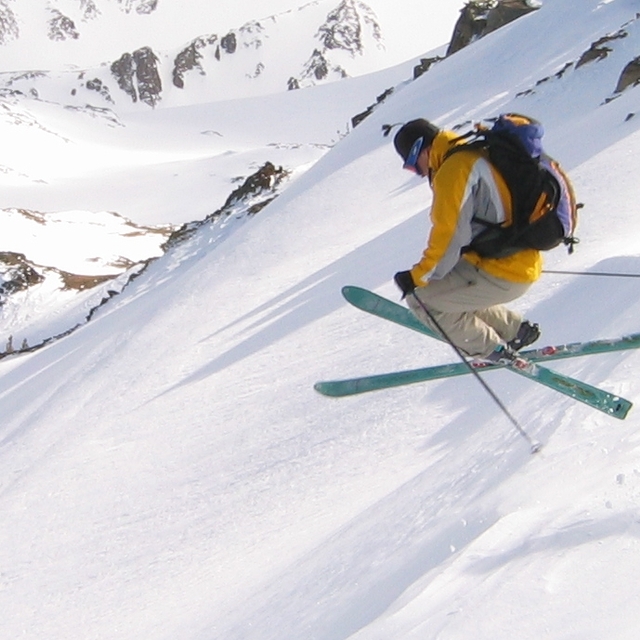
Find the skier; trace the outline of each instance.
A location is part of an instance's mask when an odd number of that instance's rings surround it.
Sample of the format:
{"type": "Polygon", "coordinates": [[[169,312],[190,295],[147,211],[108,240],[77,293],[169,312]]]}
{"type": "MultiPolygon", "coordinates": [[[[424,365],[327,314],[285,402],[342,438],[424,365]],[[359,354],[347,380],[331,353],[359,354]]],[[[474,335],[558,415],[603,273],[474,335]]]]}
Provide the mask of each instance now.
{"type": "Polygon", "coordinates": [[[510,218],[511,198],[506,183],[480,151],[471,149],[455,153],[445,159],[446,154],[459,136],[455,132],[440,129],[425,119],[416,119],[403,125],[393,139],[395,148],[404,161],[404,168],[428,179],[433,192],[433,199],[430,216],[432,225],[427,245],[420,260],[409,270],[396,273],[394,279],[413,313],[431,329],[438,331],[432,320],[436,321],[445,337],[467,355],[477,360],[492,363],[513,364],[518,362],[517,351],[537,340],[540,334],[539,327],[503,305],[523,295],[541,274],[542,262],[539,250],[525,249],[504,258],[484,258],[472,251],[462,251],[484,227],[476,221],[480,219],[494,223],[510,218]]]}

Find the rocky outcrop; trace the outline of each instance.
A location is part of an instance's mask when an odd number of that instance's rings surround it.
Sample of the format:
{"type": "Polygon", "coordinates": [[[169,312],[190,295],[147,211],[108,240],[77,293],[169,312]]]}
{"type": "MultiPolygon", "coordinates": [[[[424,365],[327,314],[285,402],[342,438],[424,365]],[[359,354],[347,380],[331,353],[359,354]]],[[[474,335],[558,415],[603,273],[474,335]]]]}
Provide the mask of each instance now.
{"type": "Polygon", "coordinates": [[[494,3],[493,0],[479,1],[468,2],[461,10],[459,17],[455,25],[452,37],[445,55],[451,55],[465,47],[482,36],[486,26],[488,11],[494,3]]]}
{"type": "MultiPolygon", "coordinates": [[[[173,85],[181,89],[185,87],[185,76],[189,71],[197,70],[200,75],[206,75],[206,71],[202,63],[205,50],[210,47],[215,47],[213,55],[216,60],[220,61],[223,54],[233,55],[238,49],[238,36],[235,31],[231,31],[220,38],[215,34],[199,37],[194,40],[175,57],[172,71],[173,85]]],[[[241,32],[251,33],[254,25],[260,27],[258,23],[250,23],[243,28],[241,32]]],[[[243,46],[258,46],[255,42],[243,41],[243,46]]]]}
{"type": "Polygon", "coordinates": [[[242,46],[245,48],[259,49],[263,43],[263,33],[266,29],[260,21],[249,21],[239,28],[238,31],[239,36],[242,41],[242,46]]]}
{"type": "Polygon", "coordinates": [[[240,204],[245,205],[247,214],[252,215],[257,213],[276,197],[276,190],[282,182],[290,174],[282,167],[277,167],[268,161],[253,174],[246,178],[242,185],[238,187],[230,194],[222,208],[212,214],[207,219],[224,214],[230,214],[233,208],[240,204]]]}
{"type": "Polygon", "coordinates": [[[114,279],[114,275],[99,275],[91,276],[75,274],[63,270],[31,264],[24,254],[9,252],[0,252],[0,307],[7,296],[44,282],[47,275],[55,274],[59,277],[62,284],[62,290],[74,290],[81,291],[89,289],[114,279]]]}
{"type": "Polygon", "coordinates": [[[37,272],[34,266],[28,262],[24,254],[11,252],[0,252],[0,306],[5,296],[25,290],[29,287],[43,281],[44,277],[37,272]]]}
{"type": "Polygon", "coordinates": [[[116,78],[119,88],[132,98],[133,102],[137,101],[138,97],[134,81],[134,69],[133,56],[129,53],[124,53],[119,59],[112,63],[110,68],[112,75],[116,78]]]}
{"type": "Polygon", "coordinates": [[[363,36],[364,26],[369,25],[372,29],[375,40],[381,41],[381,35],[380,28],[371,9],[365,3],[355,0],[343,0],[336,9],[329,13],[324,24],[320,26],[316,36],[320,41],[324,49],[329,50],[339,49],[347,51],[353,55],[363,53],[363,36]]]}
{"type": "Polygon", "coordinates": [[[352,127],[356,127],[393,93],[394,89],[390,87],[376,98],[376,103],[371,105],[364,111],[351,118],[352,127]]]}
{"type": "Polygon", "coordinates": [[[4,44],[19,37],[19,29],[15,14],[14,13],[7,3],[7,0],[0,0],[0,44],[4,44]]]}
{"type": "MultiPolygon", "coordinates": [[[[582,53],[575,66],[576,69],[593,62],[597,62],[605,59],[612,53],[615,47],[614,43],[619,40],[626,39],[629,35],[627,28],[633,23],[640,20],[640,13],[636,13],[634,18],[623,24],[621,28],[614,33],[606,35],[591,43],[590,47],[582,53]]],[[[616,98],[624,91],[628,88],[640,84],[640,56],[637,56],[625,65],[618,79],[613,95],[603,101],[607,103],[616,98]]],[[[628,118],[632,117],[636,114],[629,114],[628,118]]]]}
{"type": "Polygon", "coordinates": [[[222,207],[207,216],[204,220],[187,223],[172,233],[162,247],[165,252],[183,242],[197,232],[203,225],[212,223],[221,218],[231,216],[239,217],[255,215],[276,198],[279,194],[279,188],[291,173],[282,167],[277,167],[272,163],[268,161],[256,171],[246,178],[240,186],[233,190],[222,207]]]}
{"type": "Polygon", "coordinates": [[[128,13],[132,11],[132,10],[139,14],[150,14],[157,8],[158,0],[118,0],[119,3],[124,11],[128,13]]]}
{"type": "Polygon", "coordinates": [[[88,90],[95,91],[101,95],[108,103],[114,103],[110,95],[109,88],[103,83],[101,79],[97,78],[89,79],[85,84],[85,86],[88,90]]]}
{"type": "Polygon", "coordinates": [[[444,59],[445,58],[438,56],[428,58],[421,58],[419,65],[414,66],[413,73],[413,79],[416,79],[428,71],[432,65],[444,59]]]}
{"type": "Polygon", "coordinates": [[[203,36],[195,39],[184,49],[180,51],[174,60],[172,74],[174,87],[184,88],[184,77],[186,73],[196,68],[201,75],[205,75],[206,73],[201,63],[203,56],[202,52],[206,47],[216,45],[219,36],[215,35],[203,36]]]}
{"type": "Polygon", "coordinates": [[[235,53],[237,46],[237,38],[235,32],[231,32],[221,38],[220,42],[220,46],[226,53],[231,54],[235,53]]]}
{"type": "Polygon", "coordinates": [[[326,20],[319,28],[315,37],[320,41],[320,47],[315,48],[309,59],[304,65],[300,78],[291,78],[288,82],[288,89],[297,88],[302,85],[304,80],[318,81],[328,79],[331,75],[337,79],[347,77],[347,73],[342,66],[331,62],[331,51],[346,51],[353,57],[362,54],[364,50],[365,34],[370,33],[374,41],[380,46],[382,39],[380,27],[372,10],[364,3],[359,0],[342,0],[338,6],[328,14],[326,20]]]}
{"type": "Polygon", "coordinates": [[[485,30],[482,35],[486,35],[519,18],[540,8],[541,4],[530,0],[500,0],[487,14],[485,30]]]}
{"type": "MultiPolygon", "coordinates": [[[[238,77],[236,93],[244,94],[252,92],[246,81],[262,77],[262,90],[294,89],[348,77],[350,69],[350,58],[367,54],[372,48],[381,46],[381,30],[371,9],[361,0],[334,0],[337,6],[326,15],[309,44],[310,57],[287,61],[286,75],[279,69],[267,66],[273,56],[261,56],[259,50],[271,35],[281,37],[284,31],[278,23],[280,16],[272,16],[260,21],[251,21],[223,35],[203,35],[190,41],[181,49],[158,53],[147,47],[123,53],[118,59],[90,70],[53,72],[51,77],[66,83],[66,95],[72,96],[67,108],[78,108],[88,105],[99,109],[123,101],[139,102],[153,107],[158,104],[166,90],[189,89],[190,76],[212,76],[211,82],[194,82],[199,91],[226,97],[225,90],[213,78],[223,78],[230,74],[217,72],[217,67],[232,55],[237,59],[227,64],[238,77]],[[84,75],[91,79],[85,84],[84,75]]],[[[75,11],[65,8],[66,16],[55,8],[53,2],[48,3],[47,15],[50,21],[50,38],[56,40],[83,39],[82,28],[87,21],[100,15],[101,0],[73,0],[75,11]]],[[[0,78],[0,92],[5,88],[45,100],[58,101],[60,93],[54,91],[54,82],[43,85],[22,75],[0,78]]],[[[103,0],[112,3],[125,12],[151,12],[157,5],[157,1],[103,0]]],[[[13,20],[6,23],[7,33],[17,26],[9,7],[16,0],[0,0],[0,24],[3,15],[13,20]]],[[[296,32],[295,20],[288,11],[283,13],[287,22],[286,29],[296,32]]],[[[269,46],[282,46],[272,41],[269,46]]]]}
{"type": "Polygon", "coordinates": [[[621,30],[614,34],[605,36],[592,43],[589,48],[581,55],[576,64],[576,69],[586,64],[606,58],[612,50],[607,44],[619,39],[626,38],[628,35],[627,31],[621,30]]]}
{"type": "Polygon", "coordinates": [[[132,54],[126,53],[111,65],[111,72],[116,79],[120,88],[135,101],[139,100],[153,107],[161,100],[162,85],[158,67],[158,58],[150,47],[143,47],[132,54]]]}
{"type": "MultiPolygon", "coordinates": [[[[19,24],[26,22],[25,16],[41,10],[46,14],[39,19],[39,23],[47,29],[41,33],[53,41],[62,41],[70,39],[78,39],[81,35],[81,23],[96,19],[101,15],[97,0],[75,0],[71,3],[49,2],[17,2],[13,0],[0,0],[0,45],[20,37],[19,24]],[[64,4],[63,13],[55,5],[64,4]],[[42,9],[28,5],[42,5],[42,9]]],[[[158,8],[158,0],[101,0],[110,4],[114,1],[119,9],[125,13],[150,14],[158,8]]]]}
{"type": "Polygon", "coordinates": [[[90,20],[95,18],[101,14],[94,1],[95,0],[80,0],[80,8],[82,12],[82,16],[84,20],[90,20]]]}
{"type": "Polygon", "coordinates": [[[624,68],[620,76],[614,93],[618,94],[628,88],[640,84],[640,55],[627,64],[624,68]]]}
{"type": "Polygon", "coordinates": [[[69,39],[76,39],[80,36],[73,21],[56,9],[50,9],[51,16],[48,22],[48,39],[55,41],[61,41],[69,39]]]}
{"type": "Polygon", "coordinates": [[[319,81],[323,80],[329,77],[330,73],[335,74],[342,78],[347,76],[346,72],[338,65],[332,66],[321,50],[315,49],[310,58],[304,66],[301,76],[301,78],[306,79],[312,78],[319,81]]]}
{"type": "Polygon", "coordinates": [[[157,66],[158,59],[150,47],[144,47],[134,52],[133,57],[135,68],[138,90],[138,94],[141,101],[154,107],[161,98],[162,85],[157,66]]]}
{"type": "Polygon", "coordinates": [[[536,0],[470,0],[461,10],[460,16],[454,28],[453,35],[446,53],[447,56],[456,52],[478,39],[520,17],[538,9],[542,5],[536,0]]]}

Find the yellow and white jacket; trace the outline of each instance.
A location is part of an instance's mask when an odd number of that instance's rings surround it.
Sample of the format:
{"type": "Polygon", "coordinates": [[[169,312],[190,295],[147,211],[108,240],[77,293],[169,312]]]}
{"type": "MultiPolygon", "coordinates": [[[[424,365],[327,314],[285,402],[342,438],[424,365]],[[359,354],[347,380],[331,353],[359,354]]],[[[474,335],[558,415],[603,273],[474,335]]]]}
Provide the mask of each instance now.
{"type": "MultiPolygon", "coordinates": [[[[477,219],[495,223],[511,222],[511,199],[508,188],[499,173],[491,166],[483,152],[478,150],[460,151],[445,159],[445,155],[459,134],[444,130],[437,135],[432,144],[429,160],[429,178],[433,192],[433,201],[430,215],[432,224],[427,246],[420,261],[410,271],[416,286],[424,286],[431,280],[442,279],[460,259],[462,248],[470,244],[472,239],[485,228],[477,219]]],[[[513,282],[526,283],[538,280],[542,269],[542,260],[539,250],[527,249],[504,258],[483,258],[473,251],[462,254],[462,258],[492,275],[513,282]]]]}

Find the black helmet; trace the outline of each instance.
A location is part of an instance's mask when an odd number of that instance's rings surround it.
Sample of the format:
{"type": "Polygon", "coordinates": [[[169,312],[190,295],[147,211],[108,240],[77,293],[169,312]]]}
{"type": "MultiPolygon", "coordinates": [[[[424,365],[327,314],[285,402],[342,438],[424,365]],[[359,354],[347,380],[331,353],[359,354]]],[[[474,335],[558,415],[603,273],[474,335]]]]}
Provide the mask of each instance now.
{"type": "Polygon", "coordinates": [[[394,137],[394,146],[399,155],[406,161],[413,145],[418,138],[423,137],[423,143],[422,148],[426,148],[432,144],[433,140],[440,130],[435,125],[424,119],[416,119],[404,124],[394,137]]]}

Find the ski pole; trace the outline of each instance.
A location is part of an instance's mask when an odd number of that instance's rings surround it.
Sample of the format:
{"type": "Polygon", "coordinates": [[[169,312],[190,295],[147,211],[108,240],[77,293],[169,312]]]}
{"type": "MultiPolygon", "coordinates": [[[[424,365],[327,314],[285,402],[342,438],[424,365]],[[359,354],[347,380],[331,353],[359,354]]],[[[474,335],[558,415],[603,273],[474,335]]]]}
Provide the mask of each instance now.
{"type": "Polygon", "coordinates": [[[470,371],[522,437],[529,443],[531,454],[539,452],[542,447],[541,443],[533,440],[527,432],[521,425],[498,396],[468,360],[457,345],[453,342],[427,307],[418,297],[414,290],[411,294],[432,323],[436,330],[441,334],[444,339],[453,349],[459,357],[466,365],[470,371]]]}

